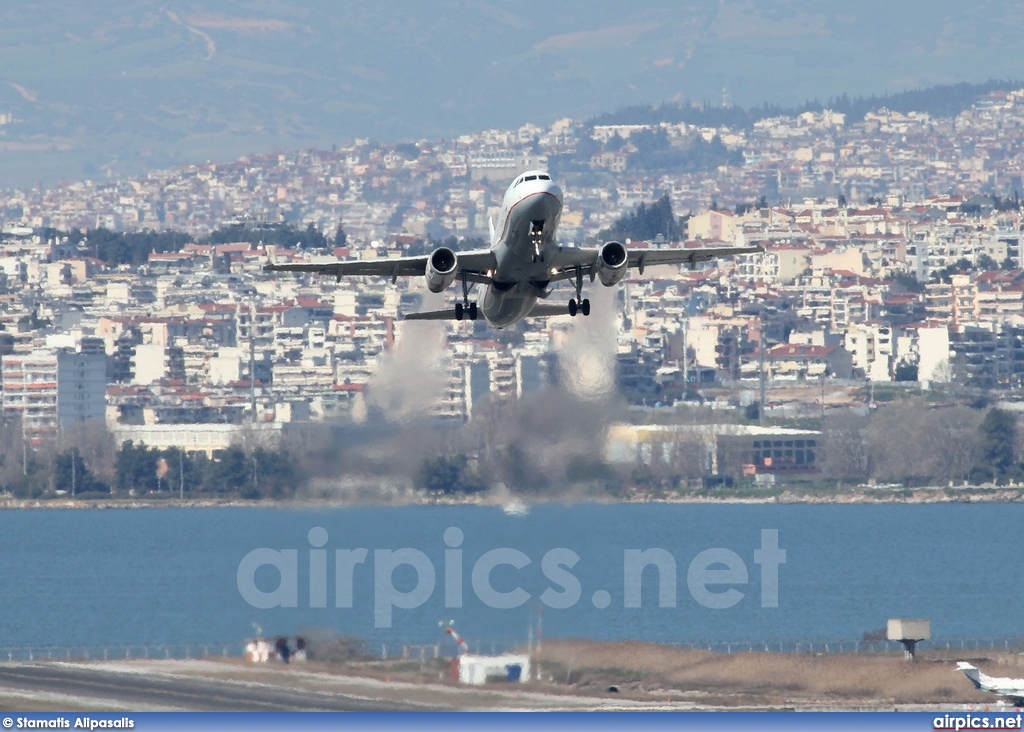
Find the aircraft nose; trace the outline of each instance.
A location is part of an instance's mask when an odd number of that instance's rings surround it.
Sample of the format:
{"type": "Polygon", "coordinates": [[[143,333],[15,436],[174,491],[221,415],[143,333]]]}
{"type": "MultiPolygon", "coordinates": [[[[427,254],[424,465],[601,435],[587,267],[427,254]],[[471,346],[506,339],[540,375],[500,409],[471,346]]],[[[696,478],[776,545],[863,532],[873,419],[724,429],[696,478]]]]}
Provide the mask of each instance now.
{"type": "Polygon", "coordinates": [[[545,193],[552,195],[561,203],[563,199],[562,189],[553,181],[541,181],[544,185],[543,189],[545,193]]]}

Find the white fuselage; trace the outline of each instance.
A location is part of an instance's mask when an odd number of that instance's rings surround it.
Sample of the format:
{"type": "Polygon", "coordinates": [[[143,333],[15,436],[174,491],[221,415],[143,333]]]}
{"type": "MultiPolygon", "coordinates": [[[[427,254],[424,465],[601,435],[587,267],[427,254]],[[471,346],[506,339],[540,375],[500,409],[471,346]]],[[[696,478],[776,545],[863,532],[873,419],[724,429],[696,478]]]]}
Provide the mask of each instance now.
{"type": "Polygon", "coordinates": [[[519,175],[505,193],[492,244],[496,265],[491,284],[487,286],[480,308],[482,315],[493,326],[499,328],[512,324],[526,316],[534,306],[538,297],[547,297],[551,255],[558,247],[555,237],[562,206],[562,192],[545,171],[531,171],[519,175]]]}

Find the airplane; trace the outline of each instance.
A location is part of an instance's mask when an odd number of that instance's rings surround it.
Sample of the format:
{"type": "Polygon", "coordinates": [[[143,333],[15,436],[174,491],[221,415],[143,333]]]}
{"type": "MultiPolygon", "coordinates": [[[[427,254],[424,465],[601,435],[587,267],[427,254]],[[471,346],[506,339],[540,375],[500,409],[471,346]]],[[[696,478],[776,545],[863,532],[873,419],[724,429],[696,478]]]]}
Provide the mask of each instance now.
{"type": "Polygon", "coordinates": [[[1002,677],[992,677],[982,672],[970,663],[964,662],[957,662],[957,668],[963,671],[975,688],[999,695],[1001,697],[1011,700],[1015,707],[1024,707],[1024,679],[1018,679],[1002,677]]]}
{"type": "Polygon", "coordinates": [[[430,292],[440,293],[459,279],[463,298],[450,309],[407,314],[405,320],[476,320],[480,313],[493,328],[505,328],[527,317],[590,314],[590,301],[582,296],[584,276],[610,287],[620,282],[633,267],[642,275],[646,267],[667,264],[688,264],[692,269],[697,263],[727,256],[763,252],[761,246],[648,249],[629,250],[622,242],[609,241],[598,247],[563,246],[556,242],[556,232],[563,205],[562,191],[547,172],[535,169],[518,175],[505,192],[497,224],[490,222],[490,248],[458,252],[442,245],[427,255],[388,259],[355,260],[315,263],[265,264],[265,272],[289,271],[333,275],[337,280],[350,275],[389,276],[393,283],[401,276],[424,276],[430,292]],[[573,282],[576,295],[565,304],[537,303],[552,294],[551,284],[565,279],[573,282]],[[470,287],[477,284],[486,286],[481,305],[470,301],[470,287]]]}

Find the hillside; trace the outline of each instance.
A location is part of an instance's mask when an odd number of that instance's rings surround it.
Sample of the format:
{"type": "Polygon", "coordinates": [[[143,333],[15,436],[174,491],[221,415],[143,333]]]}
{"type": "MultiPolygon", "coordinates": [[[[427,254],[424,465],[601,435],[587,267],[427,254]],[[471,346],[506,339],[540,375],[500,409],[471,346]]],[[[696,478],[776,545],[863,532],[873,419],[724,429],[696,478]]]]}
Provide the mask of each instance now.
{"type": "Polygon", "coordinates": [[[874,0],[853,3],[774,0],[764,3],[726,2],[681,8],[668,0],[656,0],[633,10],[612,2],[553,4],[532,0],[515,4],[454,0],[444,5],[386,2],[350,6],[319,0],[296,3],[103,0],[82,5],[45,0],[30,4],[6,4],[0,11],[0,187],[135,172],[174,163],[331,144],[363,135],[392,140],[447,136],[490,127],[513,128],[527,122],[548,123],[564,115],[581,119],[625,106],[689,100],[754,107],[765,102],[789,106],[845,94],[865,97],[953,82],[1024,77],[1024,60],[1016,45],[1024,30],[1024,6],[1003,0],[976,7],[938,0],[924,13],[874,0]]]}

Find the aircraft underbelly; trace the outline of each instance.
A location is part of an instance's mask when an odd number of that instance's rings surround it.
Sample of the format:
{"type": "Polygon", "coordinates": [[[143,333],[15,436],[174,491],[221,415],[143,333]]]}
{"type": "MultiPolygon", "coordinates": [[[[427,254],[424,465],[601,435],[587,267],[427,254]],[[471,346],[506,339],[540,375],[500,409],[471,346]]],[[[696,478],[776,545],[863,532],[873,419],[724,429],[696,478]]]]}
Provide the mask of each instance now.
{"type": "Polygon", "coordinates": [[[537,299],[536,289],[528,283],[519,283],[507,290],[499,290],[492,285],[487,288],[483,300],[481,311],[488,323],[497,328],[505,327],[514,323],[526,316],[532,310],[537,299]]]}

